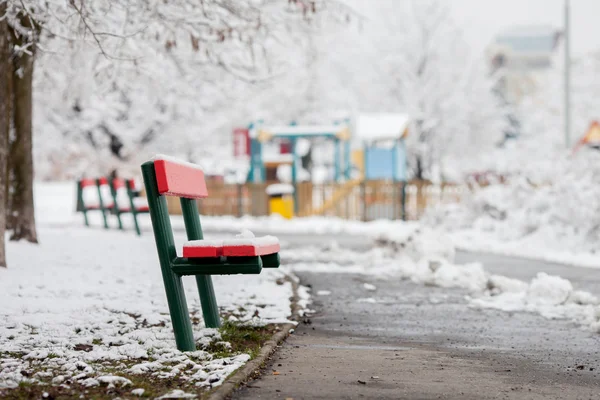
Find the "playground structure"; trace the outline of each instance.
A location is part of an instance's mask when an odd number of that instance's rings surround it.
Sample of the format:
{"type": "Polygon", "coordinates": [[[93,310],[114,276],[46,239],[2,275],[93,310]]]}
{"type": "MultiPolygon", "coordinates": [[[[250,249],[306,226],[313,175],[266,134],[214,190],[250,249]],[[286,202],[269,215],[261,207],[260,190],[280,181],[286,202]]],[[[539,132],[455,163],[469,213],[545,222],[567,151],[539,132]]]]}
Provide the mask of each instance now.
{"type": "Polygon", "coordinates": [[[402,114],[362,114],[357,117],[353,129],[349,120],[331,125],[298,125],[294,123],[287,126],[269,126],[260,121],[250,125],[249,132],[250,141],[248,183],[268,182],[273,184],[279,177],[276,171],[283,165],[291,165],[291,173],[288,181],[293,187],[293,204],[294,214],[298,216],[322,215],[333,207],[342,202],[366,180],[389,180],[396,182],[406,182],[406,151],[404,140],[408,132],[409,117],[402,114]],[[340,185],[334,192],[328,193],[313,191],[313,185],[299,185],[300,182],[313,181],[311,173],[308,178],[298,176],[301,169],[298,147],[299,141],[308,140],[314,143],[317,139],[333,142],[333,173],[329,181],[340,185]],[[265,148],[272,144],[279,145],[278,149],[283,149],[286,144],[289,152],[277,151],[266,154],[265,148]]]}
{"type": "Polygon", "coordinates": [[[334,147],[334,181],[338,182],[350,176],[350,165],[351,136],[348,124],[320,125],[311,126],[291,124],[287,126],[268,126],[259,121],[251,125],[249,130],[250,142],[250,166],[248,176],[248,182],[255,183],[270,181],[278,178],[278,172],[282,165],[290,165],[291,171],[289,182],[294,189],[292,194],[294,214],[298,215],[300,208],[298,200],[297,187],[297,182],[307,180],[306,175],[299,179],[299,173],[301,169],[298,145],[301,141],[321,139],[332,142],[334,147]],[[266,154],[265,148],[271,144],[278,145],[279,153],[271,151],[271,154],[266,154]],[[280,150],[286,147],[289,152],[280,150]]]}
{"type": "MultiPolygon", "coordinates": [[[[298,141],[303,139],[310,140],[322,138],[334,142],[334,166],[335,170],[334,181],[339,181],[344,176],[348,179],[350,171],[350,142],[351,138],[350,127],[346,124],[322,125],[308,126],[297,125],[293,123],[288,126],[266,126],[260,121],[250,125],[249,133],[250,139],[250,169],[248,175],[248,183],[265,182],[267,178],[267,169],[269,165],[269,159],[265,159],[264,148],[268,143],[277,142],[283,142],[289,146],[289,157],[280,157],[280,163],[289,163],[291,167],[291,183],[295,185],[298,181],[299,159],[297,148],[298,141]]],[[[285,153],[280,155],[285,156],[285,153]]]]}

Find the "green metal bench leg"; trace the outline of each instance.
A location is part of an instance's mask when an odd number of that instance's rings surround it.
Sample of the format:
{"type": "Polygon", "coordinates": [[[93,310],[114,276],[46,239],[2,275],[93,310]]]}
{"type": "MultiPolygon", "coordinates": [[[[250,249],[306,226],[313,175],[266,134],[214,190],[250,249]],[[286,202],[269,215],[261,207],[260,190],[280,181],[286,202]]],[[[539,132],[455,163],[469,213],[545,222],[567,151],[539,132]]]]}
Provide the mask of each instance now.
{"type": "Polygon", "coordinates": [[[84,203],[83,198],[83,190],[81,181],[77,181],[77,210],[81,210],[83,214],[84,218],[85,226],[89,227],[89,220],[87,214],[87,209],[84,203]]]}
{"type": "Polygon", "coordinates": [[[100,181],[96,180],[97,189],[99,198],[100,211],[101,211],[103,218],[104,225],[105,229],[109,228],[107,220],[106,211],[103,200],[100,186],[100,181]]]}
{"type": "Polygon", "coordinates": [[[138,213],[134,211],[132,214],[134,222],[136,232],[138,236],[141,236],[141,232],[138,221],[137,215],[138,213]]]}
{"type": "MultiPolygon", "coordinates": [[[[118,223],[118,228],[119,230],[123,230],[123,226],[121,216],[121,214],[117,208],[117,206],[115,206],[115,212],[117,217],[118,223]]],[[[115,203],[116,205],[116,202],[115,203]]]]}
{"type": "MultiPolygon", "coordinates": [[[[211,276],[209,275],[197,275],[196,280],[198,288],[205,326],[209,328],[216,328],[220,327],[220,321],[219,312],[211,276]]],[[[188,240],[199,240],[203,239],[203,235],[199,217],[197,204],[195,199],[180,198],[180,201],[188,240]]]]}
{"type": "Polygon", "coordinates": [[[128,182],[126,182],[127,192],[130,204],[132,215],[134,222],[135,229],[138,236],[141,236],[141,231],[139,225],[137,215],[138,217],[138,213],[133,199],[133,194],[128,182]]]}
{"type": "Polygon", "coordinates": [[[115,188],[115,184],[113,179],[110,179],[109,182],[110,189],[113,200],[114,210],[114,214],[115,212],[118,222],[118,228],[119,230],[123,230],[123,226],[121,217],[121,213],[119,207],[117,199],[117,192],[115,188]]]}
{"type": "Polygon", "coordinates": [[[165,197],[158,195],[154,166],[152,162],[142,164],[142,171],[150,209],[154,211],[150,213],[154,232],[163,279],[177,347],[181,351],[192,351],[196,350],[192,327],[181,278],[172,272],[170,264],[177,256],[165,197]]]}

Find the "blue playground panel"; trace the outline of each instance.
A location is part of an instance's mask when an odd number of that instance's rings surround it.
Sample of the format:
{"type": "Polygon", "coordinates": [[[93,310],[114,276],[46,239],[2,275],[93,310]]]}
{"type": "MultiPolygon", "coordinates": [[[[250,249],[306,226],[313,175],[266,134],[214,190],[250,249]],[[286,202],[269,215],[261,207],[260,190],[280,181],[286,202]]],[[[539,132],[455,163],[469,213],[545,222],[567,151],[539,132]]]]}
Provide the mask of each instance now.
{"type": "Polygon", "coordinates": [[[370,147],[366,148],[364,157],[365,161],[365,175],[367,180],[372,179],[387,179],[399,181],[407,181],[407,163],[405,150],[403,146],[397,146],[389,149],[385,148],[370,147]],[[394,177],[394,164],[396,164],[396,174],[394,177]],[[396,152],[396,156],[394,161],[394,152],[396,152]]]}

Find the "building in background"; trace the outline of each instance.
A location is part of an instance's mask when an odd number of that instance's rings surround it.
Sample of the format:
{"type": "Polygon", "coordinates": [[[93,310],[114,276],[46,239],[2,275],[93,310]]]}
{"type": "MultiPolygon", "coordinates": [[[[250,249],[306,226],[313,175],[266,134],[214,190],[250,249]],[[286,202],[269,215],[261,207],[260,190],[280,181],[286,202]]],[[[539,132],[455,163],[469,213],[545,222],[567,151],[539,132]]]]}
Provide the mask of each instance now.
{"type": "Polygon", "coordinates": [[[520,26],[506,29],[498,34],[487,50],[487,54],[492,74],[498,75],[498,80],[495,90],[506,110],[507,128],[504,139],[500,145],[520,135],[521,124],[515,111],[520,103],[525,97],[535,95],[536,91],[543,85],[547,74],[551,70],[558,51],[562,35],[561,31],[550,26],[520,26]]]}
{"type": "Polygon", "coordinates": [[[509,104],[518,104],[522,98],[535,92],[546,73],[550,70],[561,41],[562,32],[550,26],[521,26],[507,29],[499,33],[488,49],[488,57],[492,71],[501,74],[498,91],[509,104]]]}

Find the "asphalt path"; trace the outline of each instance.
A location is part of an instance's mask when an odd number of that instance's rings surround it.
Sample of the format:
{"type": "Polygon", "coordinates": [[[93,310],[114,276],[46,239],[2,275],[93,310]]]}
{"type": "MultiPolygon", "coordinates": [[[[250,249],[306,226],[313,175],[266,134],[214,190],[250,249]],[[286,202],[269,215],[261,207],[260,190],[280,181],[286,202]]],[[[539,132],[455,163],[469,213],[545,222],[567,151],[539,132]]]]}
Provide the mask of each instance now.
{"type": "MultiPolygon", "coordinates": [[[[548,320],[538,315],[474,309],[467,307],[464,290],[421,286],[407,281],[374,278],[366,275],[350,274],[299,272],[300,281],[313,289],[315,314],[306,319],[280,348],[263,371],[261,378],[240,389],[233,397],[241,399],[562,399],[600,399],[600,334],[585,331],[567,321],[548,320]],[[375,291],[365,290],[364,283],[376,285],[375,291]]],[[[577,288],[600,294],[600,270],[572,267],[549,263],[492,255],[459,252],[455,258],[458,263],[480,261],[490,273],[528,280],[540,272],[560,275],[571,280],[577,288]]],[[[279,235],[290,247],[323,244],[324,238],[311,235],[279,235]]],[[[364,239],[342,235],[334,238],[340,245],[357,250],[371,246],[364,239]]]]}

